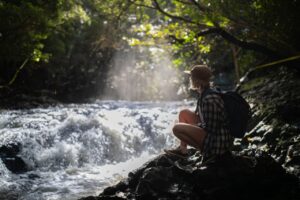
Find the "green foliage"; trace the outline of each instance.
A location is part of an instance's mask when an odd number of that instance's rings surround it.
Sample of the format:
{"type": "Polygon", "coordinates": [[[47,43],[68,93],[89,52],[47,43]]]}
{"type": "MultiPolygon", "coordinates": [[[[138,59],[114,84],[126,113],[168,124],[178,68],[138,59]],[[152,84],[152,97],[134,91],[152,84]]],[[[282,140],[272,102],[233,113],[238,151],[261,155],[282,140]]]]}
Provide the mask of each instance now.
{"type": "MultiPolygon", "coordinates": [[[[255,65],[260,60],[276,55],[284,57],[293,55],[299,52],[300,44],[299,38],[300,30],[298,23],[300,6],[298,1],[255,0],[248,1],[228,0],[224,1],[214,0],[200,0],[182,1],[176,0],[172,1],[156,0],[147,1],[139,0],[131,1],[133,6],[138,7],[143,13],[143,18],[137,26],[143,27],[146,24],[155,24],[157,28],[155,31],[149,31],[143,30],[149,42],[149,35],[155,40],[150,43],[155,44],[162,38],[168,40],[170,45],[166,48],[173,48],[174,62],[179,68],[185,68],[195,63],[202,63],[213,64],[213,68],[223,68],[223,66],[234,69],[233,64],[231,46],[235,44],[238,48],[239,53],[237,58],[240,65],[240,71],[244,74],[250,67],[255,65]],[[221,29],[233,38],[226,37],[217,33],[209,34],[204,32],[215,29],[221,29]],[[224,55],[229,58],[223,59],[224,55]],[[150,16],[145,19],[145,15],[150,16]]],[[[144,41],[145,37],[138,37],[133,40],[135,45],[140,44],[144,45],[144,41]]],[[[137,27],[135,30],[141,35],[142,29],[137,27]]]]}
{"type": "Polygon", "coordinates": [[[130,26],[130,22],[125,21],[127,4],[116,0],[107,1],[85,0],[55,0],[51,1],[37,0],[20,1],[14,0],[0,0],[0,85],[25,92],[29,91],[31,93],[37,90],[47,89],[57,97],[54,98],[69,99],[68,95],[88,96],[102,91],[105,85],[105,77],[108,70],[110,60],[115,50],[124,46],[122,39],[124,31],[130,26]]]}
{"type": "MultiPolygon", "coordinates": [[[[33,87],[47,88],[63,95],[72,92],[76,93],[75,86],[80,87],[81,92],[88,88],[100,88],[99,92],[104,88],[114,54],[131,51],[138,57],[136,65],[132,65],[133,69],[151,70],[151,64],[144,60],[154,55],[152,49],[159,49],[158,54],[154,56],[156,60],[163,60],[166,55],[172,55],[172,65],[181,70],[188,68],[194,64],[205,63],[213,67],[216,73],[223,71],[233,72],[234,68],[233,51],[233,45],[238,53],[236,57],[242,76],[250,68],[262,60],[270,59],[270,54],[286,57],[296,54],[300,48],[298,19],[300,10],[299,1],[257,0],[244,1],[234,0],[221,1],[217,0],[128,0],[124,1],[118,0],[29,0],[25,1],[15,0],[0,0],[0,85],[7,85],[13,77],[16,82],[10,86],[23,86],[28,84],[33,87]],[[28,59],[24,67],[19,67],[28,59]]],[[[158,91],[157,87],[153,85],[153,91],[158,91]]]]}
{"type": "Polygon", "coordinates": [[[47,7],[43,7],[40,5],[35,5],[29,1],[23,1],[19,2],[15,1],[1,1],[0,8],[0,34],[1,32],[0,45],[1,47],[0,52],[1,60],[5,59],[9,61],[12,60],[22,61],[28,57],[33,57],[33,61],[34,60],[38,61],[41,56],[41,51],[43,48],[43,44],[40,42],[47,38],[47,25],[49,22],[51,15],[47,9],[47,7]],[[46,14],[49,14],[48,19],[46,14]]]}

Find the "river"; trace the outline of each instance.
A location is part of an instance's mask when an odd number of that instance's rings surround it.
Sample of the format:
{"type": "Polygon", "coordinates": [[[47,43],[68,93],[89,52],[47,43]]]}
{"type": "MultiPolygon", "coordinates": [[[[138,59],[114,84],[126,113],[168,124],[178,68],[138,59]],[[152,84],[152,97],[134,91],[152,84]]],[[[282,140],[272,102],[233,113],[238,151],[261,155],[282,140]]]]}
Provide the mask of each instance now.
{"type": "Polygon", "coordinates": [[[178,143],[171,133],[172,127],[180,109],[184,107],[192,107],[192,102],[138,102],[116,101],[98,101],[94,103],[58,105],[46,108],[39,108],[19,110],[1,110],[0,121],[0,146],[12,143],[19,143],[21,148],[19,155],[25,162],[30,169],[27,173],[17,174],[11,173],[0,160],[0,200],[56,200],[60,199],[73,200],[85,196],[99,194],[104,188],[117,182],[127,176],[128,172],[137,168],[150,159],[160,154],[164,148],[172,148],[178,143]]]}

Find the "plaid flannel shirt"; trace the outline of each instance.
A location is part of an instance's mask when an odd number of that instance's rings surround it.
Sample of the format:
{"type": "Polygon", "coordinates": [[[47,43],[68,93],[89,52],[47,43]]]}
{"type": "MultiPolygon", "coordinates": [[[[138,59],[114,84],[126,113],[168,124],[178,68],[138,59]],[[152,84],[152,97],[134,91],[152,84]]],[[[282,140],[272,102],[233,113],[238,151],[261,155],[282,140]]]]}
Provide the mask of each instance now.
{"type": "Polygon", "coordinates": [[[207,135],[204,141],[202,150],[202,154],[205,156],[220,155],[231,149],[233,142],[233,138],[229,132],[228,128],[226,127],[225,116],[224,103],[221,97],[217,94],[207,94],[202,101],[198,100],[197,106],[197,110],[201,112],[197,114],[199,115],[202,113],[203,122],[199,125],[206,130],[207,135]]]}

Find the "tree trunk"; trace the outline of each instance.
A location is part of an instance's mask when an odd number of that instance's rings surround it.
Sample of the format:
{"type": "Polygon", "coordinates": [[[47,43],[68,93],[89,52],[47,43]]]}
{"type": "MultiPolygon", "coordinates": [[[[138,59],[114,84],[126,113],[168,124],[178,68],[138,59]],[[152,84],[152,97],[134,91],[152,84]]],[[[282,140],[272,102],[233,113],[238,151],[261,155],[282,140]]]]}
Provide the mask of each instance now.
{"type": "Polygon", "coordinates": [[[237,84],[240,84],[240,70],[238,65],[237,54],[238,56],[238,51],[235,45],[231,45],[232,53],[233,57],[233,61],[235,69],[235,72],[237,84]]]}

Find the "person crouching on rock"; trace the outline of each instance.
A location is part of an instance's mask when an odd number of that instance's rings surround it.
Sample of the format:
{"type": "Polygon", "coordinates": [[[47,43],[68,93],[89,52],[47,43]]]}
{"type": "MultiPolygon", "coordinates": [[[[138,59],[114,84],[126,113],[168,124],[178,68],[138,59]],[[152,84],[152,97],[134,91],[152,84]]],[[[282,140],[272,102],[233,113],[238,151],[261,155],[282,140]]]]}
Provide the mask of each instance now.
{"type": "Polygon", "coordinates": [[[233,138],[230,134],[225,122],[225,116],[224,103],[220,95],[213,93],[208,93],[204,96],[205,92],[211,91],[210,80],[212,76],[212,71],[205,65],[194,65],[190,71],[184,71],[190,75],[192,89],[196,90],[199,94],[195,112],[187,109],[181,110],[179,114],[179,122],[174,125],[173,130],[173,134],[180,140],[180,144],[177,148],[169,150],[165,150],[166,153],[178,156],[184,158],[188,156],[187,145],[189,145],[199,150],[203,156],[204,159],[222,155],[223,154],[229,152],[233,144],[233,138]],[[202,95],[204,98],[200,99],[202,95]]]}

